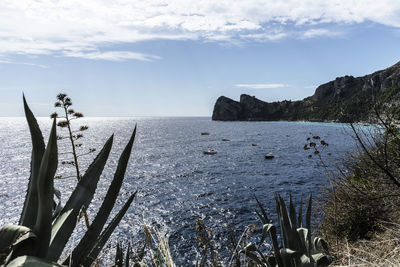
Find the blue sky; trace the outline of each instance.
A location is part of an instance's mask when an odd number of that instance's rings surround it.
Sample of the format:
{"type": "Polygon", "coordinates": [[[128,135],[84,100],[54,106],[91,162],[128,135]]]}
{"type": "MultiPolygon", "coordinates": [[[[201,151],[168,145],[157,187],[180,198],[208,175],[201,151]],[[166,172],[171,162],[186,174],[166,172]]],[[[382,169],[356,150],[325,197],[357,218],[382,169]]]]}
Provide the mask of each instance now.
{"type": "Polygon", "coordinates": [[[53,104],[57,93],[65,92],[72,98],[75,109],[81,111],[87,116],[211,116],[214,103],[219,96],[223,95],[236,99],[244,92],[266,101],[272,101],[288,99],[297,100],[312,95],[317,86],[343,75],[361,76],[387,67],[400,61],[400,1],[377,0],[252,0],[242,1],[182,0],[168,1],[145,0],[139,1],[117,0],[54,1],[2,0],[0,6],[0,116],[23,116],[21,96],[23,91],[36,115],[44,117],[54,111],[53,104]]]}

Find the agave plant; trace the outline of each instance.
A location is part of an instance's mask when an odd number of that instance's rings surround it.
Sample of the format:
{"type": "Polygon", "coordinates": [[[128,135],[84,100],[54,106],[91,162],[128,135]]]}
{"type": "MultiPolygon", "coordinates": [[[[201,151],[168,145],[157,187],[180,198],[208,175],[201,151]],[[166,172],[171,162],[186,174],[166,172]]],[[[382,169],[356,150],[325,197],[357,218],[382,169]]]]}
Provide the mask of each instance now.
{"type": "MultiPolygon", "coordinates": [[[[31,169],[27,192],[21,216],[18,225],[6,225],[0,231],[0,265],[13,266],[63,266],[57,264],[66,244],[71,236],[81,213],[87,209],[94,195],[100,177],[109,155],[113,140],[113,134],[107,141],[104,146],[80,180],[64,207],[58,205],[54,209],[53,196],[60,198],[60,192],[54,189],[54,176],[56,172],[58,161],[56,122],[54,118],[47,147],[45,146],[40,128],[24,97],[23,99],[25,114],[30,130],[32,142],[32,148],[31,169]]],[[[77,246],[63,263],[72,266],[89,266],[94,261],[131,204],[137,192],[132,194],[121,209],[104,230],[103,229],[113,207],[121,187],[131,152],[136,132],[136,126],[129,141],[120,157],[114,177],[101,206],[91,225],[82,238],[77,246]]]]}
{"type": "Polygon", "coordinates": [[[281,233],[282,244],[280,245],[278,241],[276,227],[272,224],[260,202],[256,199],[258,205],[260,210],[256,212],[263,225],[262,232],[262,236],[258,246],[252,243],[248,244],[241,252],[260,266],[277,267],[303,267],[326,266],[332,262],[332,258],[329,254],[327,243],[323,239],[316,237],[311,242],[311,215],[312,195],[310,195],[306,212],[306,227],[303,227],[303,220],[302,201],[297,214],[290,194],[289,203],[289,211],[282,197],[277,193],[275,197],[278,217],[281,233]],[[269,255],[265,255],[261,252],[260,247],[268,235],[270,237],[273,249],[273,254],[269,255]]]}
{"type": "Polygon", "coordinates": [[[125,253],[124,253],[123,248],[119,241],[118,243],[117,241],[116,249],[114,265],[112,266],[117,267],[129,267],[130,265],[130,243],[128,243],[128,246],[125,253]],[[125,254],[125,258],[124,255],[124,254],[125,254]]]}

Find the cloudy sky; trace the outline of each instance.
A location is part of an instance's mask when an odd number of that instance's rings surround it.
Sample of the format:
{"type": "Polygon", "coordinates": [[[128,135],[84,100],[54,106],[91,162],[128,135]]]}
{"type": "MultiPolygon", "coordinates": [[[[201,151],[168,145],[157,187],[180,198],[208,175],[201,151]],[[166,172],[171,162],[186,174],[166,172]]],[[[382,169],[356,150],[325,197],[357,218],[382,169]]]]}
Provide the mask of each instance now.
{"type": "Polygon", "coordinates": [[[295,100],[311,95],[317,86],[343,75],[361,76],[386,67],[400,61],[400,1],[386,0],[166,0],[37,0],[1,0],[0,8],[0,116],[19,116],[23,114],[21,96],[23,91],[37,116],[46,116],[54,110],[52,106],[57,93],[64,92],[70,95],[76,108],[90,116],[210,116],[217,96],[223,95],[236,99],[243,93],[250,94],[267,101],[290,99],[295,100]]]}

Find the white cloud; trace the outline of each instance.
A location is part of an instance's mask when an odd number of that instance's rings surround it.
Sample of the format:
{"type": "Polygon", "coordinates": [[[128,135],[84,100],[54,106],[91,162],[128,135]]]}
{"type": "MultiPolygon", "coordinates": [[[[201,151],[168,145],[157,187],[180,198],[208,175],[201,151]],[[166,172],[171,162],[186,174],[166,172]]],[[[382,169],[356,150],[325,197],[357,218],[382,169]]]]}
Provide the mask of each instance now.
{"type": "Polygon", "coordinates": [[[258,89],[271,89],[278,88],[287,87],[287,85],[283,84],[237,84],[234,86],[241,88],[258,89]]]}
{"type": "Polygon", "coordinates": [[[325,29],[327,25],[343,25],[359,23],[368,21],[394,27],[400,28],[400,1],[386,0],[259,0],[228,0],[224,1],[206,0],[62,0],[55,1],[45,0],[33,1],[29,0],[1,0],[0,5],[0,54],[26,54],[30,55],[51,54],[78,56],[95,59],[118,60],[138,59],[143,60],[155,60],[155,56],[123,51],[106,51],[111,45],[135,43],[139,41],[160,39],[179,40],[193,40],[236,43],[245,40],[264,42],[277,40],[288,37],[301,38],[312,38],[318,36],[331,36],[337,32],[325,29]],[[89,53],[84,51],[100,51],[105,51],[100,53],[89,53]]]}
{"type": "Polygon", "coordinates": [[[92,52],[87,52],[83,51],[85,52],[65,52],[63,55],[70,57],[76,57],[88,59],[104,60],[117,61],[135,60],[146,61],[152,61],[157,59],[161,58],[157,56],[144,54],[140,53],[136,53],[128,51],[116,51],[98,52],[100,51],[92,52]]]}
{"type": "Polygon", "coordinates": [[[19,62],[11,61],[7,59],[0,59],[0,64],[5,64],[22,65],[31,66],[43,68],[47,68],[47,66],[39,64],[27,62],[19,62]]]}
{"type": "Polygon", "coordinates": [[[305,39],[307,39],[319,37],[335,37],[343,34],[341,33],[336,31],[332,31],[327,29],[321,28],[317,28],[319,29],[312,29],[308,30],[301,34],[300,38],[305,39]]]}

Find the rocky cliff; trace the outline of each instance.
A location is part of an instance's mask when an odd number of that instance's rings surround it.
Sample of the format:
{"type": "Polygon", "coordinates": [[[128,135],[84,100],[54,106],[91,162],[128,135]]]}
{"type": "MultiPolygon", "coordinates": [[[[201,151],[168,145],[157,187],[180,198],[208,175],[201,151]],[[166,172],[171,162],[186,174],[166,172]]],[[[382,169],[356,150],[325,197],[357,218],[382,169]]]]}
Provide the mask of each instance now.
{"type": "Polygon", "coordinates": [[[341,77],[319,86],[313,95],[302,100],[296,101],[282,101],[269,103],[258,99],[256,97],[242,94],[239,102],[223,96],[219,97],[215,104],[212,119],[224,121],[241,120],[266,121],[283,120],[293,121],[296,120],[349,122],[367,120],[373,112],[373,107],[379,104],[398,110],[400,116],[400,108],[397,108],[397,104],[400,103],[400,62],[388,68],[360,77],[347,76],[341,77]]]}

